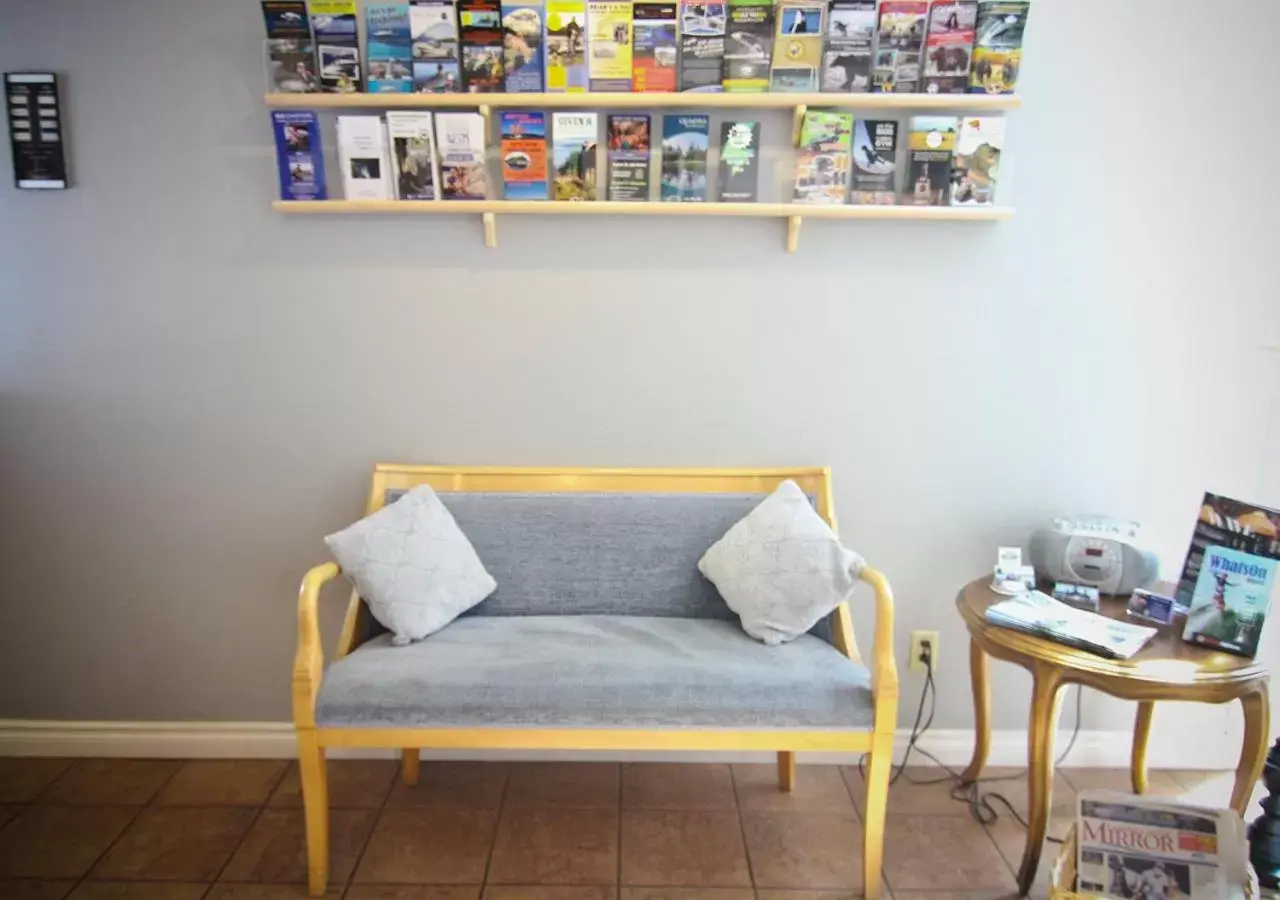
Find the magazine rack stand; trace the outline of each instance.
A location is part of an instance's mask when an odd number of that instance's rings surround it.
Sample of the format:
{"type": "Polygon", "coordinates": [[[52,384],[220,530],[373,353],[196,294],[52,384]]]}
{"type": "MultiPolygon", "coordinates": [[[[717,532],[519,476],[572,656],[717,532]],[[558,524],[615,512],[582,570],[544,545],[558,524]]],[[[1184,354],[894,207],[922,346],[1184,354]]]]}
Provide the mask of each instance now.
{"type": "MultiPolygon", "coordinates": [[[[800,124],[808,108],[859,110],[866,112],[915,110],[962,114],[1013,110],[1021,105],[1020,95],[978,95],[787,93],[579,93],[450,94],[278,93],[265,96],[269,109],[476,109],[488,123],[493,109],[679,109],[792,110],[793,144],[797,142],[800,124]]],[[[787,220],[786,249],[795,253],[801,226],[805,218],[984,221],[1012,219],[1015,209],[1007,206],[973,207],[775,203],[697,203],[593,201],[580,202],[484,200],[460,201],[340,200],[319,201],[273,201],[273,210],[288,214],[412,214],[481,215],[486,247],[497,247],[497,214],[577,215],[722,216],[780,218],[787,220]]]]}

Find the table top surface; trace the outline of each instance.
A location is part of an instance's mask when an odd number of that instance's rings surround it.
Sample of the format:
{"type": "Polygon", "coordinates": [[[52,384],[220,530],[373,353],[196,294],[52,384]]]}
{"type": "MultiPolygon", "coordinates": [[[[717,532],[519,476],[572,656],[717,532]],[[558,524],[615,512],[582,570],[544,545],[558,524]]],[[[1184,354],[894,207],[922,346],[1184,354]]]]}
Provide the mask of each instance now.
{"type": "Polygon", "coordinates": [[[1114,660],[1038,637],[987,623],[984,617],[987,606],[1009,598],[990,589],[991,577],[987,576],[967,584],[957,596],[957,606],[971,633],[979,632],[983,640],[1013,654],[1099,677],[1141,681],[1173,685],[1233,684],[1267,678],[1267,667],[1254,660],[1197,646],[1183,641],[1181,635],[1185,619],[1180,616],[1169,626],[1129,617],[1126,612],[1127,598],[1102,598],[1099,613],[1110,618],[1158,628],[1157,634],[1133,657],[1127,660],[1114,660]]]}

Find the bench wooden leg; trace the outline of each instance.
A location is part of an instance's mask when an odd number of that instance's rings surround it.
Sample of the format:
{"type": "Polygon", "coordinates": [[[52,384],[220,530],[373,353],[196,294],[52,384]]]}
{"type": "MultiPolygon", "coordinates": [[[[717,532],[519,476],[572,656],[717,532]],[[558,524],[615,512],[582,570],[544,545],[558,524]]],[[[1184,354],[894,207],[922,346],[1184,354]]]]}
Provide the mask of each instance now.
{"type": "Polygon", "coordinates": [[[305,818],[308,867],[308,883],[310,896],[321,897],[326,892],[329,863],[329,801],[325,750],[319,744],[316,732],[312,729],[300,729],[297,736],[299,747],[299,763],[305,818]]]}
{"type": "Polygon", "coordinates": [[[794,789],[796,769],[795,751],[778,751],[777,756],[777,766],[779,789],[785,792],[790,792],[794,789]]]}
{"type": "Polygon", "coordinates": [[[879,900],[882,894],[882,876],[884,833],[893,745],[893,734],[876,735],[868,760],[865,785],[864,842],[864,895],[867,900],[879,900]]]}
{"type": "Polygon", "coordinates": [[[401,771],[403,783],[407,786],[415,786],[419,783],[420,771],[420,750],[416,748],[407,748],[402,750],[401,771]]]}

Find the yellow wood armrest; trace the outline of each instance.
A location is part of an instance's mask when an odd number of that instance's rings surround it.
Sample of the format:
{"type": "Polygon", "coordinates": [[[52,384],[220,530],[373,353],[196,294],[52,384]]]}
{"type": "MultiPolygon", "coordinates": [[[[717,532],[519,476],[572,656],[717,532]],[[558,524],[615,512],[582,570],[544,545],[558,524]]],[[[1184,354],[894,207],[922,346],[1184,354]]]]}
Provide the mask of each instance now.
{"type": "Polygon", "coordinates": [[[893,732],[896,728],[899,692],[899,683],[894,648],[894,602],[891,588],[888,581],[882,573],[868,566],[863,568],[860,577],[874,589],[876,601],[876,623],[871,666],[872,687],[875,703],[875,732],[893,732]]]}
{"type": "Polygon", "coordinates": [[[301,584],[298,607],[298,642],[292,677],[292,693],[294,721],[296,726],[315,727],[315,703],[323,673],[323,655],[317,609],[319,592],[323,584],[337,577],[342,572],[336,563],[330,562],[315,567],[308,571],[301,584]]]}

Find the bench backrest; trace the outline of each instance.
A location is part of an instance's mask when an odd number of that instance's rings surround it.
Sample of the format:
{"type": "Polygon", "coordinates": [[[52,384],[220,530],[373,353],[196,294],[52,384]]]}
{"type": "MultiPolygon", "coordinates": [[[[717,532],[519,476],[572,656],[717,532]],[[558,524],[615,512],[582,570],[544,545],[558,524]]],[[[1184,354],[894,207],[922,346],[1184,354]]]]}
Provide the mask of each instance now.
{"type": "MultiPolygon", "coordinates": [[[[440,495],[499,587],[468,615],[511,615],[606,614],[730,619],[735,617],[713,586],[699,574],[695,565],[708,548],[783,480],[791,479],[811,497],[818,512],[834,527],[829,471],[823,468],[750,470],[633,469],[629,470],[443,467],[381,464],[374,469],[367,511],[373,513],[415,486],[428,484],[440,495]]],[[[339,653],[345,653],[382,630],[358,598],[353,597],[339,653]]],[[[825,622],[818,632],[827,637],[825,622]]]]}

